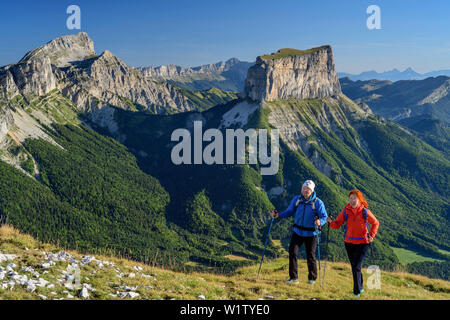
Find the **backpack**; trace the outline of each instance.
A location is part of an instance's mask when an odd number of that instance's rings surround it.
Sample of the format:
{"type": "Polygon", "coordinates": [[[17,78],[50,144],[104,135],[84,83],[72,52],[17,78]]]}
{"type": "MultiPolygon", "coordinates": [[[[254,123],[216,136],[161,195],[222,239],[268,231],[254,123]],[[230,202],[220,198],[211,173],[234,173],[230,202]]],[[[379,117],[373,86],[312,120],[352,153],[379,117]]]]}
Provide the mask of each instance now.
{"type": "MultiPolygon", "coordinates": [[[[351,238],[347,236],[347,220],[348,216],[346,212],[346,210],[344,207],[344,211],[345,223],[346,223],[345,228],[345,238],[352,240],[362,240],[367,238],[369,236],[367,235],[362,238],[351,238]]],[[[364,221],[366,225],[366,228],[368,231],[367,226],[367,208],[364,208],[363,211],[363,215],[364,221]]]]}
{"type": "MultiPolygon", "coordinates": [[[[310,231],[316,231],[316,229],[314,228],[310,228],[294,224],[293,226],[296,227],[301,230],[310,231]]],[[[316,219],[318,219],[318,216],[315,205],[316,203],[317,198],[311,202],[313,212],[316,219]]],[[[296,212],[298,207],[300,203],[300,197],[299,197],[294,207],[294,213],[296,212]]],[[[318,230],[321,231],[323,227],[319,226],[318,226],[318,230]]]]}

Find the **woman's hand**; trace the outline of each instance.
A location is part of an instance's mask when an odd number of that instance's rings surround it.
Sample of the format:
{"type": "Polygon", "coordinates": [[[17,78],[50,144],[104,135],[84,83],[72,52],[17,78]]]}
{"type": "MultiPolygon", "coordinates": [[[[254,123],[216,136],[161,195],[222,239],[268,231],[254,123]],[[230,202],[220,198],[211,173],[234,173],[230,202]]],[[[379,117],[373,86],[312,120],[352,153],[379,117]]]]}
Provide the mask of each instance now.
{"type": "Polygon", "coordinates": [[[278,218],[279,216],[279,214],[277,210],[276,209],[272,210],[272,213],[271,213],[274,218],[278,218]]]}
{"type": "Polygon", "coordinates": [[[373,242],[374,240],[374,238],[373,238],[369,235],[368,234],[368,239],[369,243],[373,242]]]}
{"type": "Polygon", "coordinates": [[[315,223],[317,226],[321,226],[320,220],[318,218],[317,220],[316,218],[315,223]]]}

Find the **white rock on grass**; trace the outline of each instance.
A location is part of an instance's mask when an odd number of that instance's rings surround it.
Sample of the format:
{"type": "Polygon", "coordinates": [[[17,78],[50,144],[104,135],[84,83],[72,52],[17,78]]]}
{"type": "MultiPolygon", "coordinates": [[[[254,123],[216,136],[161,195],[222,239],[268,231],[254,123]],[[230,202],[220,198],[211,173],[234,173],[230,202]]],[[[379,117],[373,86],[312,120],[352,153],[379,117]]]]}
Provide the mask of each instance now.
{"type": "Polygon", "coordinates": [[[22,266],[21,270],[23,271],[21,272],[27,272],[34,273],[35,271],[32,267],[28,266],[24,267],[26,266],[22,266]]]}
{"type": "Polygon", "coordinates": [[[135,291],[137,290],[137,286],[133,287],[130,287],[128,286],[123,285],[119,287],[121,289],[127,291],[135,291]]]}
{"type": "Polygon", "coordinates": [[[83,283],[83,288],[85,288],[89,291],[95,291],[95,290],[92,286],[91,284],[83,283]]]}
{"type": "Polygon", "coordinates": [[[15,270],[13,269],[17,266],[13,263],[8,263],[6,267],[6,271],[9,272],[11,272],[15,270]]]}
{"type": "Polygon", "coordinates": [[[139,295],[139,293],[133,291],[130,291],[126,292],[117,292],[118,295],[122,298],[137,298],[139,295]]]}
{"type": "Polygon", "coordinates": [[[41,252],[44,254],[45,258],[48,262],[64,261],[73,262],[77,262],[70,254],[64,251],[59,251],[58,253],[54,253],[50,252],[49,253],[45,252],[41,252]]]}
{"type": "Polygon", "coordinates": [[[93,256],[83,256],[80,262],[83,265],[88,264],[93,261],[94,261],[98,260],[93,256]]]}
{"type": "Polygon", "coordinates": [[[30,283],[27,287],[26,290],[30,292],[34,292],[36,290],[36,286],[34,284],[30,283]]]}
{"type": "Polygon", "coordinates": [[[74,290],[74,286],[73,283],[69,282],[68,282],[64,284],[64,287],[70,290],[74,290]]]}
{"type": "Polygon", "coordinates": [[[14,260],[16,257],[17,259],[17,255],[11,254],[4,254],[0,253],[0,262],[14,260]]]}
{"type": "Polygon", "coordinates": [[[199,295],[198,298],[201,299],[205,300],[207,298],[203,295],[199,295]]]}
{"type": "Polygon", "coordinates": [[[89,293],[87,288],[85,287],[83,288],[82,289],[80,293],[80,296],[85,299],[87,299],[89,297],[89,293]]]}
{"type": "Polygon", "coordinates": [[[44,263],[43,264],[42,262],[41,267],[45,269],[49,269],[50,267],[55,265],[56,263],[53,261],[49,261],[44,263]]]}
{"type": "Polygon", "coordinates": [[[42,278],[39,278],[36,284],[36,285],[40,287],[44,287],[48,285],[46,284],[50,284],[48,283],[50,282],[42,278]]]}

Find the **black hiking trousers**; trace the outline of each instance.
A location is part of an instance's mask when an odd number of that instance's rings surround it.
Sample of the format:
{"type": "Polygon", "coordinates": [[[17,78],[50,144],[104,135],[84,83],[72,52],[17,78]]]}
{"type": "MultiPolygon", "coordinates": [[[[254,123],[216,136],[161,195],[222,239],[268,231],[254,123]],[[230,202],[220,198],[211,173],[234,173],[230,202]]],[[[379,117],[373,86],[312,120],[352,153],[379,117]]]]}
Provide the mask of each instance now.
{"type": "Polygon", "coordinates": [[[353,277],[353,283],[354,285],[353,292],[355,295],[360,294],[361,289],[363,289],[363,278],[361,270],[362,264],[363,259],[367,252],[370,244],[354,244],[345,242],[345,247],[351,264],[353,277]]]}
{"type": "Polygon", "coordinates": [[[293,232],[289,248],[289,275],[290,279],[298,279],[298,263],[297,258],[299,249],[304,242],[305,248],[307,261],[308,271],[308,280],[317,280],[317,269],[315,253],[316,248],[317,244],[317,240],[316,236],[306,237],[300,236],[293,232]]]}

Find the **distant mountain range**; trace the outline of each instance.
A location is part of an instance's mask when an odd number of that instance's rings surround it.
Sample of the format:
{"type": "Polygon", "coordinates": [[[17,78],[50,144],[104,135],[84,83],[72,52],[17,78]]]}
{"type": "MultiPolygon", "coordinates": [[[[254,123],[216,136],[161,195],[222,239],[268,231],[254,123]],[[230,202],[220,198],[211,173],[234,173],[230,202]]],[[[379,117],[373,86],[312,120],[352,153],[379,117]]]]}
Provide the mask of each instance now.
{"type": "Polygon", "coordinates": [[[340,79],[340,83],[343,93],[360,105],[369,107],[376,114],[397,122],[404,126],[417,132],[421,138],[436,148],[448,154],[450,148],[450,117],[449,113],[450,99],[450,77],[444,76],[432,77],[422,80],[403,80],[394,82],[386,80],[351,81],[348,77],[340,79]]]}
{"type": "Polygon", "coordinates": [[[255,64],[251,62],[240,61],[238,58],[231,58],[226,61],[222,61],[212,64],[207,64],[195,67],[183,67],[172,64],[155,67],[151,66],[147,67],[141,67],[137,68],[148,78],[159,81],[167,81],[177,86],[187,90],[206,90],[213,87],[224,90],[231,91],[242,91],[246,77],[248,68],[255,64]]]}
{"type": "Polygon", "coordinates": [[[338,73],[339,78],[343,78],[347,77],[354,81],[361,80],[363,81],[375,79],[380,80],[388,80],[392,81],[407,80],[420,80],[425,79],[431,77],[435,77],[443,75],[450,76],[450,69],[446,70],[439,70],[421,74],[415,71],[410,67],[402,71],[395,69],[379,73],[375,71],[366,71],[359,74],[351,74],[342,72],[338,73]]]}

